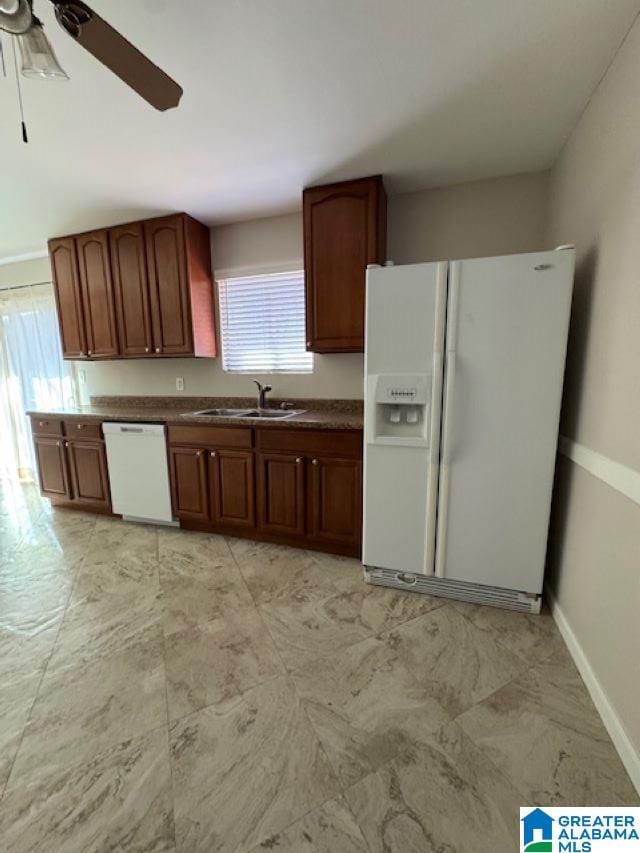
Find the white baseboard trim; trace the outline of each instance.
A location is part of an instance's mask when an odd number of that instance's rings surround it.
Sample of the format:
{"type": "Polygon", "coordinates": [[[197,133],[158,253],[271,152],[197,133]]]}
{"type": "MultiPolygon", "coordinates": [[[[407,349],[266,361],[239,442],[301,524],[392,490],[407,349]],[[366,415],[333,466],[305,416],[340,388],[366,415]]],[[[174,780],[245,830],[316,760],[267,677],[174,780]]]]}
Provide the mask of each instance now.
{"type": "Polygon", "coordinates": [[[559,435],[559,451],[568,458],[608,485],[640,505],[640,472],[599,453],[564,436],[559,435]]]}
{"type": "Polygon", "coordinates": [[[550,589],[546,588],[545,592],[554,620],[581,675],[618,753],[636,789],[640,795],[640,755],[634,748],[619,717],[594,672],[582,647],[564,613],[550,589]]]}

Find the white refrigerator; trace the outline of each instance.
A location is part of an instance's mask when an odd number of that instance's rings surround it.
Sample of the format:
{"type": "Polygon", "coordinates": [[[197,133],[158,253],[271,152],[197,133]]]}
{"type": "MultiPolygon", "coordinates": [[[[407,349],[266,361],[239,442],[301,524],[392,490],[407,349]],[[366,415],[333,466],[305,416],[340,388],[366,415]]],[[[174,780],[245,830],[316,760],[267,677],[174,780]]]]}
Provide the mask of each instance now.
{"type": "Polygon", "coordinates": [[[363,560],[367,582],[532,612],[540,609],[574,269],[572,248],[540,253],[368,269],[366,306],[363,560]]]}

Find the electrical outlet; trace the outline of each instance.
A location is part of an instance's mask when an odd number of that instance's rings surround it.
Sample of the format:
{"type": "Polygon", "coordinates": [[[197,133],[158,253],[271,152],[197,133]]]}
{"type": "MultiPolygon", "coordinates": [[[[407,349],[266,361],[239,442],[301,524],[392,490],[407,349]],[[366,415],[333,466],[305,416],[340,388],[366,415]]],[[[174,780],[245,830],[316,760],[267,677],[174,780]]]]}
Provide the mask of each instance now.
{"type": "Polygon", "coordinates": [[[184,383],[184,378],[182,377],[176,377],[176,390],[179,391],[184,391],[185,384],[184,383]]]}

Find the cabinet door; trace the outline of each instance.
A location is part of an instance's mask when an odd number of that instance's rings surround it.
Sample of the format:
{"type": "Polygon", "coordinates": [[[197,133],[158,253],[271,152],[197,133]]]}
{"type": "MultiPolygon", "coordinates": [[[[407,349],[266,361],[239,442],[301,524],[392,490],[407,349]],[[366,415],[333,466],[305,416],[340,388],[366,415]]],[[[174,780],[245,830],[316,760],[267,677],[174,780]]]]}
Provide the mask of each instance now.
{"type": "Polygon", "coordinates": [[[71,497],[73,501],[105,509],[110,509],[110,495],[105,446],[101,443],[77,441],[66,441],[71,485],[71,497]]]}
{"type": "Polygon", "coordinates": [[[209,454],[209,479],[211,518],[215,523],[227,526],[236,526],[246,528],[255,526],[254,458],[252,452],[225,450],[211,450],[209,454]]]}
{"type": "Polygon", "coordinates": [[[305,526],[304,519],[305,506],[304,487],[304,459],[298,456],[279,454],[259,454],[258,459],[258,502],[260,526],[266,530],[292,535],[304,535],[305,526]]]}
{"type": "Polygon", "coordinates": [[[86,357],[86,342],[78,270],[76,247],[73,236],[49,241],[49,250],[63,354],[64,358],[70,359],[86,357]]]}
{"type": "Polygon", "coordinates": [[[111,274],[107,230],[102,230],[76,236],[78,263],[84,313],[87,353],[91,357],[110,357],[117,356],[119,352],[116,327],[114,295],[111,274]]]}
{"type": "Polygon", "coordinates": [[[151,353],[153,344],[151,314],[144,237],[144,229],[141,222],[111,228],[109,232],[110,252],[118,327],[120,352],[126,356],[144,356],[151,353]]]}
{"type": "Polygon", "coordinates": [[[310,469],[309,532],[312,537],[348,545],[358,545],[361,539],[361,509],[362,503],[361,464],[360,460],[346,459],[324,458],[312,458],[310,469]]]}
{"type": "Polygon", "coordinates": [[[161,355],[176,355],[194,353],[190,317],[190,304],[185,251],[184,223],[181,216],[177,215],[147,221],[144,223],[154,340],[154,353],[161,355]]]}
{"type": "Polygon", "coordinates": [[[209,520],[209,514],[207,480],[207,458],[203,449],[174,447],[170,449],[171,459],[171,484],[173,509],[176,516],[180,518],[204,521],[209,520]]]}
{"type": "Polygon", "coordinates": [[[47,497],[55,497],[70,498],[69,484],[66,455],[63,439],[34,436],[35,453],[41,494],[47,497]]]}
{"type": "Polygon", "coordinates": [[[307,327],[307,349],[318,352],[364,351],[364,317],[366,268],[369,263],[382,263],[385,255],[385,240],[386,204],[381,178],[371,178],[305,190],[303,198],[307,327]]]}

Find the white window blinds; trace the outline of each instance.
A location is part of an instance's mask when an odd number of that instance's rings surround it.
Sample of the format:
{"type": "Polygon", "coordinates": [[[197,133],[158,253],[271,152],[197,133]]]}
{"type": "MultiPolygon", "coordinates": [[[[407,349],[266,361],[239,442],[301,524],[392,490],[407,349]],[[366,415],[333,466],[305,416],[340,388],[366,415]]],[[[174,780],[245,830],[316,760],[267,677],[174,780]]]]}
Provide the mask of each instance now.
{"type": "Polygon", "coordinates": [[[305,295],[303,271],[229,278],[218,282],[222,344],[223,368],[226,372],[245,373],[311,373],[313,368],[313,356],[305,350],[305,295]]]}

